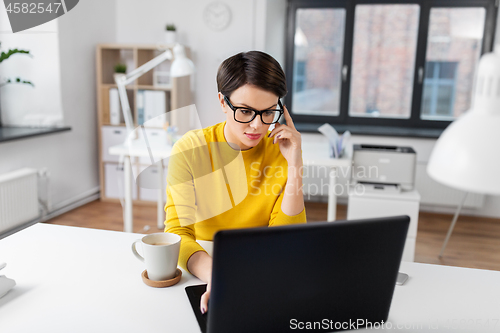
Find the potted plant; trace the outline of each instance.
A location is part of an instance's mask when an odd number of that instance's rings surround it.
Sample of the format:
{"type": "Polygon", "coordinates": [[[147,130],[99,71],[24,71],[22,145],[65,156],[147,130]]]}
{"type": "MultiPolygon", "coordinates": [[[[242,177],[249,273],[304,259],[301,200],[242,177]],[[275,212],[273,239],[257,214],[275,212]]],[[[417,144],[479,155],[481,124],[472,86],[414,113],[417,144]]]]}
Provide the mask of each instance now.
{"type": "Polygon", "coordinates": [[[175,44],[176,42],[176,28],[174,24],[168,24],[166,25],[165,38],[165,42],[168,44],[175,44]]]}
{"type": "Polygon", "coordinates": [[[114,67],[115,74],[116,73],[121,73],[125,74],[127,69],[127,65],[123,63],[117,63],[114,67]]]}
{"type": "MultiPolygon", "coordinates": [[[[26,54],[30,56],[31,56],[30,51],[24,50],[20,50],[16,48],[17,49],[10,49],[6,52],[8,53],[2,52],[1,51],[0,58],[0,63],[1,63],[6,60],[11,56],[15,54],[26,54]]],[[[31,81],[24,80],[19,77],[13,79],[8,78],[4,79],[2,78],[0,81],[0,87],[1,87],[7,84],[14,83],[28,84],[34,87],[34,85],[31,81]]],[[[0,45],[1,47],[1,42],[0,45]]]]}
{"type": "Polygon", "coordinates": [[[119,78],[126,75],[127,67],[127,65],[123,63],[116,63],[114,67],[114,72],[113,77],[116,83],[118,79],[119,81],[119,78]]]}
{"type": "MultiPolygon", "coordinates": [[[[25,54],[30,56],[31,57],[30,51],[25,50],[21,50],[16,48],[17,49],[10,49],[6,52],[1,52],[0,55],[0,63],[1,63],[6,60],[11,56],[15,54],[25,54]]],[[[20,78],[21,77],[16,77],[15,79],[5,78],[0,78],[0,88],[8,84],[15,83],[32,85],[30,86],[34,87],[34,84],[30,81],[25,80],[20,78]]],[[[0,107],[0,127],[2,126],[1,115],[1,104],[0,107]]],[[[1,42],[0,45],[1,47],[1,42]]]]}

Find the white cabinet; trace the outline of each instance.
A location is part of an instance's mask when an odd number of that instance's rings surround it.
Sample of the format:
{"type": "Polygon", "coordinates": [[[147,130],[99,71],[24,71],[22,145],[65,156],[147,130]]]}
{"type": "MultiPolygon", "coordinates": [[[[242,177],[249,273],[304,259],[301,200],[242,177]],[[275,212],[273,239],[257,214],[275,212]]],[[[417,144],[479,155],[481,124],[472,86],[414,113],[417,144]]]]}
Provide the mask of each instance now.
{"type": "MultiPolygon", "coordinates": [[[[126,139],[126,128],[122,126],[102,126],[101,131],[102,145],[101,149],[102,153],[102,160],[104,163],[104,197],[112,199],[123,198],[124,174],[123,170],[118,170],[118,164],[119,156],[109,154],[109,148],[113,146],[122,144],[126,139]]],[[[152,188],[160,182],[158,173],[155,166],[148,168],[151,164],[151,159],[147,156],[130,159],[134,162],[132,166],[133,170],[132,174],[134,179],[132,180],[133,200],[147,201],[156,202],[158,197],[158,191],[152,188]],[[142,174],[136,181],[135,177],[142,174]],[[155,181],[157,184],[150,184],[155,181]]],[[[147,140],[153,150],[158,145],[163,145],[167,140],[167,135],[165,130],[152,128],[144,128],[144,131],[138,131],[140,140],[147,140]]],[[[166,177],[167,173],[165,167],[163,177],[163,196],[165,199],[165,193],[166,177]]]]}
{"type": "Polygon", "coordinates": [[[384,187],[373,185],[365,185],[354,190],[352,187],[349,193],[347,219],[358,219],[384,217],[400,215],[408,215],[410,218],[410,224],[405,245],[403,256],[403,261],[414,261],[415,246],[417,233],[420,197],[416,190],[400,192],[390,187],[384,187]]]}
{"type": "MultiPolygon", "coordinates": [[[[115,199],[120,198],[124,198],[124,172],[122,168],[120,168],[118,164],[114,163],[104,163],[104,176],[105,182],[104,187],[104,192],[106,197],[115,199]]],[[[137,200],[137,190],[136,186],[132,186],[132,198],[137,200]]],[[[131,184],[135,184],[134,180],[131,184]]]]}
{"type": "MultiPolygon", "coordinates": [[[[158,171],[158,168],[155,166],[151,166],[139,165],[139,175],[137,184],[139,188],[139,194],[140,200],[145,201],[158,201],[158,186],[160,182],[158,171]]],[[[163,171],[163,178],[162,182],[163,184],[161,191],[162,191],[163,201],[165,204],[166,196],[166,182],[167,168],[165,167],[163,171]]]]}
{"type": "MultiPolygon", "coordinates": [[[[164,129],[148,128],[144,128],[138,131],[138,140],[145,143],[147,142],[151,148],[154,153],[154,148],[158,146],[162,147],[166,144],[168,140],[167,133],[164,129]]],[[[149,166],[152,162],[149,156],[138,157],[140,164],[149,166]]]]}
{"type": "Polygon", "coordinates": [[[126,140],[127,134],[126,128],[122,126],[103,126],[101,129],[102,147],[101,152],[102,150],[102,162],[118,162],[119,156],[110,155],[108,151],[110,147],[115,145],[122,144],[126,140]]]}

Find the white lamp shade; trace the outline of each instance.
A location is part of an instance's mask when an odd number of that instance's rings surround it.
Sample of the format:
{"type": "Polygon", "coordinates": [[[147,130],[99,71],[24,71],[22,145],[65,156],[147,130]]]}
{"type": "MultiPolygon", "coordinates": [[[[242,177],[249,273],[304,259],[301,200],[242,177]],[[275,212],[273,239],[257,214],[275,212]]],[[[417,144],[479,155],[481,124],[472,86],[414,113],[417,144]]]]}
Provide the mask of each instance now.
{"type": "Polygon", "coordinates": [[[427,169],[428,174],[437,181],[449,186],[469,192],[500,195],[500,55],[491,53],[483,56],[478,67],[478,72],[473,99],[473,108],[448,126],[437,141],[431,154],[427,169]]]}
{"type": "Polygon", "coordinates": [[[500,115],[494,116],[475,113],[471,110],[455,121],[442,133],[433,150],[428,164],[427,171],[432,178],[448,186],[470,192],[490,194],[500,194],[500,115]]]}
{"type": "Polygon", "coordinates": [[[190,59],[186,57],[184,48],[181,44],[176,44],[173,49],[174,53],[174,60],[171,66],[170,73],[171,77],[179,77],[186,76],[190,75],[194,73],[194,64],[190,59]]]}
{"type": "Polygon", "coordinates": [[[170,72],[172,77],[178,77],[187,76],[193,74],[194,70],[194,65],[193,65],[191,60],[190,60],[186,58],[184,59],[180,59],[176,60],[172,63],[171,70],[170,72]]]}

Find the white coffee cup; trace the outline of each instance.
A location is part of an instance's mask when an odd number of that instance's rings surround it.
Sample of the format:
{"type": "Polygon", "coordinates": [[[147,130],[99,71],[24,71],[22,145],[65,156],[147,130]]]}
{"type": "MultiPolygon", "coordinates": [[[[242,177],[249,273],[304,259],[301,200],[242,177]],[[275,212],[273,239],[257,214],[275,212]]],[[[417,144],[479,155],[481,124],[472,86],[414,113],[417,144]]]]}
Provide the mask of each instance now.
{"type": "Polygon", "coordinates": [[[135,241],[132,245],[132,251],[137,258],[142,261],[145,262],[147,274],[149,279],[155,281],[162,281],[174,278],[176,273],[181,239],[180,235],[169,233],[154,233],[143,237],[142,239],[135,241]],[[142,245],[143,257],[137,252],[136,245],[139,241],[142,245]]]}

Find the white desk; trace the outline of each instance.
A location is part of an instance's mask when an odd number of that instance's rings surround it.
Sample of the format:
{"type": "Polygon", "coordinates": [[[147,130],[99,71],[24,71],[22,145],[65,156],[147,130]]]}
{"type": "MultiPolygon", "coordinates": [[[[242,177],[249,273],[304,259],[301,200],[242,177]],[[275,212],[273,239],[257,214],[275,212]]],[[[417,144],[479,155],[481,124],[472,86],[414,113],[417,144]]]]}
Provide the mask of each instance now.
{"type": "MultiPolygon", "coordinates": [[[[16,280],[17,286],[0,300],[0,332],[5,333],[45,332],[60,333],[118,332],[123,333],[154,332],[200,332],[199,328],[184,290],[186,286],[202,282],[184,271],[181,281],[173,287],[162,289],[151,288],[143,284],[140,275],[144,268],[143,263],[136,259],[131,252],[131,243],[143,235],[54,225],[37,224],[16,234],[0,240],[0,257],[8,265],[1,273],[16,280]]],[[[459,332],[500,332],[500,272],[411,263],[402,263],[401,270],[411,276],[404,286],[396,286],[389,318],[390,323],[410,326],[422,323],[423,327],[412,328],[416,332],[438,332],[427,325],[441,323],[441,328],[447,323],[465,327],[459,332]],[[488,319],[490,328],[483,327],[488,319]]]]}

